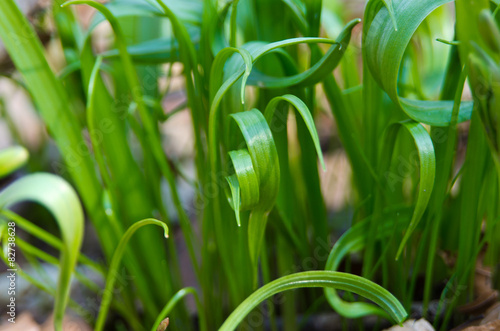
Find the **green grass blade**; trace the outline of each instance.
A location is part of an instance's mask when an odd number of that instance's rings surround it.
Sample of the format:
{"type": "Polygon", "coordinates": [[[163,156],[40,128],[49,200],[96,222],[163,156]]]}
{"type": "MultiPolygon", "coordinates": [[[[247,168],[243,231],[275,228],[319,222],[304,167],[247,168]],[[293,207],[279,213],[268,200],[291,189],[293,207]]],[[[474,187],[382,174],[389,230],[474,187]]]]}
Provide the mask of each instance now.
{"type": "Polygon", "coordinates": [[[83,236],[83,228],[84,224],[83,211],[76,193],[68,183],[59,177],[49,174],[39,173],[24,177],[15,182],[0,193],[0,209],[6,208],[18,202],[27,200],[34,201],[43,205],[52,213],[60,229],[63,243],[60,260],[61,269],[59,277],[54,312],[54,324],[56,330],[62,330],[62,322],[69,295],[71,276],[76,264],[78,258],[83,236]]]}
{"type": "Polygon", "coordinates": [[[231,7],[230,26],[230,38],[229,43],[230,47],[236,47],[237,26],[237,6],[239,2],[239,0],[233,0],[231,7]]]}
{"type": "Polygon", "coordinates": [[[96,323],[95,330],[102,331],[113,296],[114,291],[113,291],[120,264],[128,242],[129,240],[136,231],[142,227],[148,225],[156,225],[162,227],[164,230],[164,234],[165,238],[168,238],[168,228],[166,224],[160,221],[153,219],[146,219],[135,223],[124,233],[113,255],[108,271],[108,276],[106,280],[106,283],[100,308],[96,323]]]}
{"type": "MultiPolygon", "coordinates": [[[[257,62],[261,57],[278,49],[303,43],[323,43],[332,44],[337,43],[330,39],[324,38],[294,38],[267,44],[249,52],[253,63],[257,62]]],[[[224,82],[225,83],[220,86],[221,78],[211,80],[210,88],[212,97],[211,108],[211,114],[216,109],[221,99],[228,87],[233,85],[237,80],[245,74],[247,76],[248,70],[252,69],[248,64],[244,68],[240,69],[224,82]],[[219,97],[215,97],[216,94],[219,97]]],[[[221,60],[224,59],[224,61],[218,61],[219,65],[215,65],[217,59],[215,60],[211,71],[213,75],[221,75],[222,67],[221,67],[229,55],[228,55],[223,58],[221,54],[221,60]]],[[[239,49],[240,54],[244,53],[243,49],[239,49]]],[[[245,64],[247,60],[244,57],[245,64]]]]}
{"type": "Polygon", "coordinates": [[[421,124],[414,122],[405,121],[400,123],[395,123],[388,128],[384,138],[385,146],[381,156],[381,173],[387,171],[389,162],[390,162],[394,145],[399,131],[402,127],[409,132],[413,139],[417,149],[420,163],[420,182],[418,196],[413,214],[409,225],[402,240],[396,255],[396,259],[398,259],[407,241],[419,222],[427,207],[432,191],[434,184],[436,163],[433,144],[429,134],[421,124]]]}
{"type": "MultiPolygon", "coordinates": [[[[248,51],[243,49],[229,48],[224,48],[217,55],[213,61],[210,74],[209,93],[210,107],[208,133],[208,146],[210,173],[206,185],[212,185],[215,187],[223,187],[224,183],[218,182],[217,175],[224,171],[221,164],[220,143],[221,135],[221,131],[220,127],[222,120],[220,104],[224,96],[242,75],[243,82],[249,75],[252,65],[252,58],[248,51]],[[241,75],[235,74],[229,79],[223,82],[225,62],[236,52],[242,57],[245,67],[241,69],[241,75]]],[[[211,202],[208,210],[211,215],[206,217],[212,220],[213,224],[213,229],[208,230],[214,232],[216,242],[219,247],[219,252],[221,259],[223,269],[228,281],[231,296],[234,302],[238,302],[239,298],[245,297],[239,294],[242,290],[241,286],[237,284],[237,279],[232,276],[231,270],[234,264],[231,259],[232,255],[230,246],[231,241],[227,236],[227,225],[223,224],[223,213],[220,194],[217,194],[211,202]]],[[[240,102],[243,103],[245,99],[244,95],[245,91],[242,84],[240,92],[240,102]]],[[[203,224],[209,225],[208,221],[203,224]]],[[[232,186],[233,191],[236,186],[232,186]]],[[[208,232],[205,227],[204,232],[208,232]]]]}
{"type": "MultiPolygon", "coordinates": [[[[243,183],[247,182],[251,185],[255,185],[259,181],[254,181],[251,177],[248,181],[244,173],[244,169],[240,169],[240,179],[237,174],[225,177],[230,188],[231,195],[226,193],[227,198],[230,205],[233,210],[234,210],[237,224],[239,228],[241,225],[240,211],[241,209],[241,198],[240,181],[243,183]]],[[[258,186],[256,189],[246,193],[245,196],[258,195],[252,192],[258,192],[258,186]]],[[[255,173],[250,166],[250,171],[252,171],[255,177],[255,173]]],[[[240,162],[236,160],[235,162],[240,162]]]]}
{"type": "Polygon", "coordinates": [[[283,3],[288,6],[288,7],[291,11],[293,13],[293,17],[296,24],[297,24],[298,28],[302,35],[306,35],[308,27],[307,26],[308,24],[305,18],[305,12],[304,3],[301,2],[296,0],[283,0],[283,3]]]}
{"type": "MultiPolygon", "coordinates": [[[[248,231],[250,256],[256,269],[259,254],[265,230],[268,215],[274,206],[278,194],[280,177],[278,156],[273,137],[265,118],[260,111],[255,109],[230,115],[236,122],[246,142],[248,150],[258,182],[253,184],[254,188],[258,183],[259,199],[252,210],[250,217],[248,231]]],[[[242,200],[251,199],[242,196],[242,200]]]]}
{"type": "Polygon", "coordinates": [[[186,287],[178,291],[167,303],[158,316],[151,329],[151,331],[156,331],[162,320],[164,320],[172,310],[178,302],[188,295],[192,295],[195,300],[196,307],[198,310],[198,314],[200,327],[200,331],[207,331],[207,326],[205,320],[202,306],[197,292],[195,288],[190,287],[186,287]]]}
{"type": "MultiPolygon", "coordinates": [[[[210,114],[215,113],[224,95],[235,82],[242,76],[241,99],[242,105],[245,100],[245,88],[244,90],[245,83],[252,70],[252,59],[251,55],[247,50],[229,47],[219,52],[214,60],[210,76],[210,90],[211,110],[210,114]],[[229,79],[223,82],[224,65],[229,58],[233,53],[237,53],[241,56],[245,66],[240,75],[236,76],[234,75],[230,77],[234,79],[229,79]]],[[[214,119],[210,118],[211,124],[218,116],[213,115],[214,119]]]]}
{"type": "Polygon", "coordinates": [[[297,273],[282,277],[264,286],[256,291],[236,308],[220,328],[219,331],[231,331],[235,329],[244,318],[248,314],[262,302],[268,298],[278,293],[292,289],[308,287],[327,287],[352,292],[364,297],[374,302],[385,310],[396,323],[402,323],[406,317],[407,313],[396,298],[386,290],[378,285],[361,277],[345,273],[329,271],[310,271],[306,272],[297,273]]]}
{"type": "MultiPolygon", "coordinates": [[[[394,213],[384,213],[384,221],[377,229],[376,233],[371,236],[369,231],[371,219],[369,218],[358,223],[344,233],[331,249],[326,263],[325,270],[336,271],[339,267],[343,259],[351,253],[355,253],[361,251],[369,242],[368,238],[373,236],[376,241],[387,241],[390,236],[394,234],[395,229],[402,230],[405,225],[405,217],[395,217],[394,213]]],[[[381,317],[388,318],[387,313],[379,307],[371,303],[357,302],[347,302],[341,299],[334,288],[325,288],[324,292],[327,299],[332,308],[344,317],[351,318],[358,318],[370,315],[376,315],[381,317]]],[[[406,214],[399,211],[396,214],[406,214]]]]}
{"type": "MultiPolygon", "coordinates": [[[[453,89],[452,84],[457,84],[455,88],[454,102],[455,102],[452,114],[450,125],[447,129],[447,134],[446,141],[442,144],[436,144],[435,148],[436,156],[436,179],[429,207],[429,215],[437,215],[432,220],[433,223],[430,237],[430,241],[427,247],[428,251],[427,265],[425,269],[425,275],[426,279],[424,287],[423,303],[424,311],[426,311],[431,297],[432,278],[434,271],[434,262],[437,255],[439,231],[440,225],[442,222],[443,214],[442,207],[447,195],[450,184],[450,177],[452,173],[453,163],[455,157],[456,147],[457,129],[459,106],[464,86],[467,76],[467,67],[465,66],[460,74],[457,81],[449,82],[449,90],[447,93],[451,94],[453,89]]],[[[454,63],[449,63],[450,71],[456,71],[452,69],[456,64],[454,63]]],[[[432,128],[430,133],[437,132],[442,128],[432,128]]],[[[457,55],[459,54],[455,48],[451,53],[457,55]]],[[[455,75],[456,73],[449,72],[449,75],[455,75]]],[[[451,79],[447,76],[445,82],[451,79]]]]}
{"type": "Polygon", "coordinates": [[[230,187],[232,199],[228,195],[228,200],[236,215],[238,226],[241,226],[240,215],[240,209],[242,211],[251,209],[257,205],[259,201],[259,179],[253,166],[252,159],[247,150],[239,150],[235,151],[230,151],[229,155],[235,170],[235,175],[226,177],[227,180],[230,187]]]}
{"type": "Polygon", "coordinates": [[[273,98],[268,104],[264,112],[267,121],[270,127],[272,127],[272,123],[277,105],[282,101],[285,101],[293,105],[304,121],[312,139],[322,168],[326,171],[326,168],[324,162],[323,155],[319,141],[319,139],[311,113],[308,108],[306,104],[299,98],[294,95],[289,94],[273,98]]]}
{"type": "Polygon", "coordinates": [[[362,20],[358,19],[354,19],[347,24],[341,32],[338,37],[328,51],[310,68],[305,71],[292,76],[280,77],[274,77],[263,74],[258,75],[258,77],[249,79],[249,81],[252,85],[256,85],[262,88],[277,88],[294,87],[301,88],[313,85],[320,82],[336,68],[343,56],[347,48],[351,35],[352,29],[362,20]]]}

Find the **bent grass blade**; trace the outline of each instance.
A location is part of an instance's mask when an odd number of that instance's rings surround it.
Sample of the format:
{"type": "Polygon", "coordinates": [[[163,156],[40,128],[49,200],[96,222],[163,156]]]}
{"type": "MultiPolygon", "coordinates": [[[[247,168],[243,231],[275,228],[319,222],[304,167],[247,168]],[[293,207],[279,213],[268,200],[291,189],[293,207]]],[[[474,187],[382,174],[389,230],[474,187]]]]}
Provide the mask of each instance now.
{"type": "MultiPolygon", "coordinates": [[[[368,29],[363,50],[364,58],[374,78],[389,96],[394,103],[411,118],[416,121],[435,126],[449,126],[453,107],[453,101],[441,101],[411,100],[398,95],[397,82],[404,53],[413,35],[424,19],[436,8],[451,1],[448,0],[426,0],[416,1],[398,0],[392,2],[397,26],[397,30],[394,29],[394,23],[388,10],[380,10],[375,16],[368,29]]],[[[459,122],[469,120],[472,112],[472,102],[462,102],[458,117],[459,122]]]]}
{"type": "Polygon", "coordinates": [[[103,330],[107,315],[113,296],[114,285],[119,271],[118,270],[127,244],[134,233],[139,229],[147,225],[156,225],[163,228],[165,238],[168,238],[168,228],[165,223],[154,219],[146,219],[135,223],[124,233],[113,255],[109,268],[102,300],[96,323],[95,330],[99,331],[103,330]]]}
{"type": "Polygon", "coordinates": [[[407,316],[407,313],[397,299],[390,293],[380,286],[359,276],[339,272],[329,271],[310,271],[297,273],[282,277],[272,282],[265,285],[256,291],[237,307],[220,328],[219,331],[234,331],[247,315],[262,302],[268,298],[276,294],[281,292],[298,288],[313,287],[322,287],[348,291],[364,297],[374,302],[385,310],[387,313],[396,323],[401,324],[407,316]]]}
{"type": "Polygon", "coordinates": [[[60,270],[57,288],[54,312],[54,323],[56,331],[62,330],[62,322],[69,295],[71,276],[73,272],[78,258],[83,236],[84,222],[83,211],[76,193],[72,187],[63,179],[55,175],[43,173],[37,173],[21,178],[12,184],[0,193],[0,209],[7,208],[18,202],[25,201],[33,201],[39,203],[47,208],[53,215],[60,229],[63,245],[61,250],[60,263],[60,270]]]}

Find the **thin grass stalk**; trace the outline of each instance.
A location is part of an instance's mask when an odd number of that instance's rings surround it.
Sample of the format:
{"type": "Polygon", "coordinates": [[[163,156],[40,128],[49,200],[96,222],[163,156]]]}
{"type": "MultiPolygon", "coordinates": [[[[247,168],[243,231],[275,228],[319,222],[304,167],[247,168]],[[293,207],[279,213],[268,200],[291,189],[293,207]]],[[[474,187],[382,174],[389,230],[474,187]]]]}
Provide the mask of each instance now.
{"type": "MultiPolygon", "coordinates": [[[[442,215],[441,207],[444,202],[446,190],[448,189],[447,180],[444,183],[436,187],[437,191],[436,192],[435,199],[430,199],[437,202],[431,208],[437,211],[433,220],[432,225],[431,236],[429,245],[428,262],[425,274],[425,279],[423,306],[424,312],[426,311],[430,300],[434,261],[437,250],[437,244],[438,238],[442,215]]],[[[451,174],[455,151],[457,132],[457,123],[459,106],[464,84],[467,76],[467,69],[464,67],[460,76],[455,95],[455,104],[453,109],[452,118],[449,128],[448,128],[443,162],[438,168],[441,174],[437,174],[436,178],[449,179],[451,174]]]]}
{"type": "Polygon", "coordinates": [[[147,219],[135,223],[128,229],[122,237],[119,244],[116,249],[110,264],[108,276],[106,281],[106,285],[103,294],[103,298],[100,307],[96,323],[95,330],[99,331],[103,330],[107,315],[113,296],[113,291],[119,266],[122,258],[125,252],[126,246],[131,236],[140,228],[147,225],[156,225],[163,228],[165,237],[168,238],[168,227],[162,222],[152,219],[147,219]]]}

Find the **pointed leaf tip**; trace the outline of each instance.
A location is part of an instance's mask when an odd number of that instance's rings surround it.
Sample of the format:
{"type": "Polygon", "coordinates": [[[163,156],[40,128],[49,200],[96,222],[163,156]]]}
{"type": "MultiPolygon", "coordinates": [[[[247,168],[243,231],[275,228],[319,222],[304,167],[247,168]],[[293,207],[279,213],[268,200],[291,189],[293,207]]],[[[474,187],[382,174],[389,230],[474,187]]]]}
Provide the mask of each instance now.
{"type": "Polygon", "coordinates": [[[229,186],[230,190],[230,194],[231,195],[227,194],[228,201],[230,204],[232,208],[235,213],[235,216],[238,227],[241,227],[240,211],[241,207],[241,196],[240,183],[239,183],[237,175],[232,175],[225,178],[229,186]]]}

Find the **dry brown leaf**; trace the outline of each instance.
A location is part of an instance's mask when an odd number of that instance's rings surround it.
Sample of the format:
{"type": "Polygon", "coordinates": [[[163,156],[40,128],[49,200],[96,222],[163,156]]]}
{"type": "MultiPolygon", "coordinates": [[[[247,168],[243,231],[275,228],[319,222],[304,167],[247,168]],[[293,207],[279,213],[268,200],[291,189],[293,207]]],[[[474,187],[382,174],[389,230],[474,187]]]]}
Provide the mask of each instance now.
{"type": "Polygon", "coordinates": [[[494,321],[500,320],[500,302],[497,302],[496,304],[489,308],[485,315],[485,316],[482,321],[481,324],[487,324],[494,321]]]}
{"type": "Polygon", "coordinates": [[[500,330],[500,320],[495,320],[497,321],[494,321],[484,325],[474,326],[469,327],[463,330],[464,331],[496,331],[500,330]]]}
{"type": "Polygon", "coordinates": [[[491,291],[483,293],[479,296],[472,302],[465,305],[459,307],[459,312],[465,314],[472,314],[476,315],[485,312],[491,305],[497,301],[498,297],[498,291],[489,289],[491,291]]]}
{"type": "Polygon", "coordinates": [[[489,266],[485,266],[483,262],[486,250],[487,249],[483,249],[477,259],[476,263],[474,283],[474,292],[475,300],[458,308],[459,312],[465,314],[472,314],[476,315],[484,313],[496,302],[499,296],[498,291],[494,290],[492,280],[492,268],[489,266]]]}
{"type": "Polygon", "coordinates": [[[169,324],[169,319],[168,317],[164,319],[160,324],[157,329],[157,331],[165,331],[167,328],[169,324]]]}

